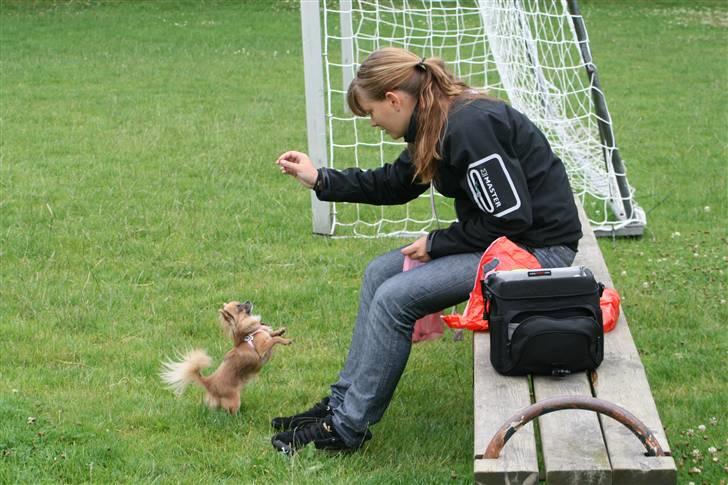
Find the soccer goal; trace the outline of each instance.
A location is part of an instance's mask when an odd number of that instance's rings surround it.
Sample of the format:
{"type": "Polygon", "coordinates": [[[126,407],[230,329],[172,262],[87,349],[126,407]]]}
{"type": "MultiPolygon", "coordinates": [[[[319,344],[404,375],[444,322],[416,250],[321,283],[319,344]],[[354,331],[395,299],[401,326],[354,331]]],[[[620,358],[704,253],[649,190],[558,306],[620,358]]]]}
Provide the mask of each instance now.
{"type": "MultiPolygon", "coordinates": [[[[586,27],[575,0],[301,0],[301,9],[309,154],[316,165],[341,169],[354,166],[369,169],[394,160],[405,145],[370,127],[368,119],[356,117],[346,108],[345,93],[361,62],[375,49],[387,46],[400,46],[426,57],[442,57],[453,72],[471,86],[484,89],[522,111],[542,129],[567,168],[573,190],[583,206],[597,235],[641,235],[646,222],[645,212],[636,204],[613,134],[611,119],[590,51],[586,27]]],[[[384,207],[320,202],[312,192],[313,232],[341,237],[413,236],[448,224],[455,219],[452,203],[432,189],[406,206],[384,207]]]]}

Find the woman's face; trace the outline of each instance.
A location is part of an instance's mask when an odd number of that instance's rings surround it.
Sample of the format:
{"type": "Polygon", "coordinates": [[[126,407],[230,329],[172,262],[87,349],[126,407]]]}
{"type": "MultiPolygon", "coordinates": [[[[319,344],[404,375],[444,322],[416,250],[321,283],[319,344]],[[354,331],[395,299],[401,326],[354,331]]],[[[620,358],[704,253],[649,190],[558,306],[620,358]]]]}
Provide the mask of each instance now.
{"type": "Polygon", "coordinates": [[[360,101],[360,105],[370,118],[372,127],[378,127],[383,130],[394,139],[401,138],[406,134],[413,111],[416,103],[414,97],[405,92],[400,90],[390,92],[386,92],[384,100],[371,100],[363,96],[360,101]]]}

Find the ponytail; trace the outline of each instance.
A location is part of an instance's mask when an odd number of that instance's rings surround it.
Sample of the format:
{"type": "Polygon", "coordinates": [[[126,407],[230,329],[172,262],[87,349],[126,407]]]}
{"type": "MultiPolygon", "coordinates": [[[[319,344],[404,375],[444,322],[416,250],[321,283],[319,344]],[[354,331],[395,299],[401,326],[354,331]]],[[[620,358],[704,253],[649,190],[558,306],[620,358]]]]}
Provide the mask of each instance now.
{"type": "Polygon", "coordinates": [[[464,96],[471,98],[483,97],[483,94],[470,88],[462,81],[454,77],[447,69],[444,62],[438,58],[421,58],[406,50],[392,47],[375,51],[363,62],[347,93],[347,102],[352,112],[359,116],[366,116],[366,112],[361,108],[360,97],[363,93],[368,99],[383,100],[387,92],[399,89],[413,96],[417,101],[417,129],[414,144],[410,144],[409,148],[415,168],[414,179],[422,183],[430,183],[437,174],[437,161],[443,157],[439,150],[450,106],[454,98],[464,96]]]}

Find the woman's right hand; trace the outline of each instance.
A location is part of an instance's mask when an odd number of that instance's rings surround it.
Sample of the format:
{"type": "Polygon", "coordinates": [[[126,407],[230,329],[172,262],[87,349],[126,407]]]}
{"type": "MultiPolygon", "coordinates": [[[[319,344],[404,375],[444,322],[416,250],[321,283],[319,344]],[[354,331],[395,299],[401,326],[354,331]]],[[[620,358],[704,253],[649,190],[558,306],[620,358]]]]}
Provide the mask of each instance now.
{"type": "Polygon", "coordinates": [[[304,153],[296,151],[288,151],[279,156],[276,163],[280,168],[282,173],[293,176],[304,186],[310,189],[314,187],[318,176],[317,170],[314,166],[309,157],[304,153]]]}

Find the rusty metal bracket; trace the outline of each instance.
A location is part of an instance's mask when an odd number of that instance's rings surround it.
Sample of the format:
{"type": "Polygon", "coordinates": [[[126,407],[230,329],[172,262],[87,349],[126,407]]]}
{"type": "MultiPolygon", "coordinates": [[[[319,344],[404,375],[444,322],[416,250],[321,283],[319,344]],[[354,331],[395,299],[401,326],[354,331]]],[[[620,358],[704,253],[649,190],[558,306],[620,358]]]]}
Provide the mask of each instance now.
{"type": "Polygon", "coordinates": [[[555,411],[567,409],[575,409],[588,410],[607,415],[624,425],[640,440],[647,450],[647,456],[669,456],[669,453],[664,452],[654,434],[637,418],[627,410],[610,402],[592,397],[582,396],[561,396],[544,400],[531,405],[519,411],[506,421],[502,427],[497,431],[486,448],[483,458],[488,459],[495,459],[499,457],[502,449],[515,432],[535,418],[555,411]]]}

